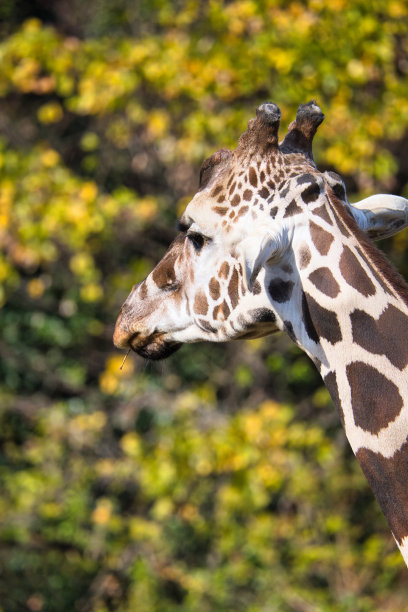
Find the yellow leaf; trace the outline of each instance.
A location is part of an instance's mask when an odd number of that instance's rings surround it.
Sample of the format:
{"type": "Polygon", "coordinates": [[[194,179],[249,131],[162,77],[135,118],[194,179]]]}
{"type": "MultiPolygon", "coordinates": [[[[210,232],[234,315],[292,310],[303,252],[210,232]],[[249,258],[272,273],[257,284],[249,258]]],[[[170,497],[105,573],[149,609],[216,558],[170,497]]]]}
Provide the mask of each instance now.
{"type": "Polygon", "coordinates": [[[39,278],[35,278],[35,279],[30,280],[27,285],[27,291],[30,296],[34,299],[38,299],[42,296],[44,292],[46,287],[43,281],[39,278]]]}
{"type": "Polygon", "coordinates": [[[141,452],[141,445],[139,435],[135,432],[128,432],[122,437],[120,441],[120,445],[124,453],[134,458],[140,456],[141,452]]]}
{"type": "Polygon", "coordinates": [[[83,200],[89,203],[90,202],[94,201],[98,194],[98,189],[95,183],[89,181],[85,183],[84,183],[79,192],[79,197],[83,200]]]}
{"type": "Polygon", "coordinates": [[[105,526],[109,521],[111,517],[112,513],[112,504],[110,500],[106,498],[102,498],[98,500],[97,505],[92,514],[92,521],[98,525],[105,526]]]}
{"type": "Polygon", "coordinates": [[[40,158],[41,162],[44,166],[48,168],[55,167],[58,163],[60,159],[59,155],[55,150],[51,149],[47,149],[41,154],[40,158]]]}
{"type": "Polygon", "coordinates": [[[41,123],[48,124],[55,123],[61,120],[63,116],[63,110],[60,104],[56,102],[51,102],[42,106],[38,109],[37,114],[38,118],[41,123]]]}

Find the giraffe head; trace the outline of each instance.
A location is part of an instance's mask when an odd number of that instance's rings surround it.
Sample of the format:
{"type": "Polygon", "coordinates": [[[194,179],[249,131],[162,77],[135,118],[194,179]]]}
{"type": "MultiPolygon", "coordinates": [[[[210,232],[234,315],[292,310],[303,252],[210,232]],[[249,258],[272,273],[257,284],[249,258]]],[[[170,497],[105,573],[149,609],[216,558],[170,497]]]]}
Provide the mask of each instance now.
{"type": "MultiPolygon", "coordinates": [[[[312,157],[312,139],[325,116],[315,102],[301,105],[282,143],[278,143],[280,112],[276,104],[266,103],[260,106],[234,151],[221,149],[206,160],[201,168],[199,190],[188,205],[179,222],[179,233],[162,259],[146,279],[134,287],[123,305],[116,324],[114,342],[120,348],[131,348],[144,357],[154,359],[166,358],[184,342],[217,341],[260,337],[282,329],[304,346],[310,338],[308,306],[305,301],[302,285],[302,270],[308,267],[311,260],[327,255],[336,237],[339,241],[346,230],[340,216],[352,217],[362,229],[378,237],[391,234],[407,224],[407,201],[390,196],[377,196],[354,208],[348,201],[343,181],[337,174],[319,172],[312,157]]],[[[328,295],[340,290],[326,263],[313,278],[317,288],[328,295]]]]}

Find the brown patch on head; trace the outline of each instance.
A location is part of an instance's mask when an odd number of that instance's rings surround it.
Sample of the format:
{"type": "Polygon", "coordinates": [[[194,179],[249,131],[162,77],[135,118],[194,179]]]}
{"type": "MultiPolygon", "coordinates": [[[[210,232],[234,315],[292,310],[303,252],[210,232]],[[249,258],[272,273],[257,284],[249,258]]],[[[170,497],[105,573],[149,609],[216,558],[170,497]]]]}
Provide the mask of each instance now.
{"type": "Polygon", "coordinates": [[[321,227],[312,221],[311,220],[309,224],[310,228],[310,232],[312,240],[316,248],[321,255],[327,255],[329,251],[334,238],[333,236],[321,227]]]}
{"type": "Polygon", "coordinates": [[[298,214],[302,212],[302,208],[298,206],[294,198],[287,207],[284,214],[284,217],[289,217],[298,214]]]}
{"type": "Polygon", "coordinates": [[[196,314],[202,315],[206,315],[208,311],[208,302],[206,296],[202,290],[199,290],[195,296],[193,309],[196,314]]]}
{"type": "Polygon", "coordinates": [[[237,306],[239,299],[239,277],[238,272],[236,268],[234,268],[228,287],[228,292],[231,302],[233,309],[237,306]]]}
{"type": "Polygon", "coordinates": [[[356,456],[371,487],[390,525],[393,534],[399,545],[408,534],[408,490],[406,476],[408,472],[408,444],[407,442],[390,458],[385,458],[380,454],[364,448],[359,449],[356,456]]]}
{"type": "Polygon", "coordinates": [[[230,268],[230,266],[228,262],[223,262],[220,267],[218,272],[218,276],[222,279],[227,279],[229,274],[230,268]]]}
{"type": "Polygon", "coordinates": [[[222,216],[226,214],[229,209],[228,207],[214,206],[216,207],[212,207],[212,210],[216,213],[222,216]]]}
{"type": "Polygon", "coordinates": [[[239,217],[242,216],[248,212],[249,208],[248,206],[243,206],[239,209],[238,214],[239,217]]]}
{"type": "Polygon", "coordinates": [[[258,194],[262,199],[266,199],[269,197],[270,193],[270,192],[267,187],[263,186],[262,189],[258,190],[258,194]]]}
{"type": "Polygon", "coordinates": [[[148,290],[146,281],[144,280],[139,286],[138,288],[139,294],[140,299],[145,300],[148,294],[148,290]]]}
{"type": "Polygon", "coordinates": [[[226,301],[224,300],[221,304],[216,306],[213,311],[213,319],[216,320],[226,320],[228,317],[230,313],[230,309],[226,301]]]}
{"type": "Polygon", "coordinates": [[[347,283],[366,297],[376,293],[376,288],[365,271],[362,267],[361,264],[349,247],[344,246],[340,259],[340,270],[343,277],[347,283]]]}
{"type": "Polygon", "coordinates": [[[308,335],[313,341],[318,342],[320,338],[324,338],[332,344],[334,344],[342,340],[342,334],[336,313],[325,308],[318,304],[309,294],[303,293],[302,309],[304,322],[306,331],[308,335]]]}
{"type": "Polygon", "coordinates": [[[323,293],[328,296],[333,298],[337,296],[340,292],[340,288],[332,273],[330,269],[326,267],[321,267],[312,272],[309,276],[309,280],[323,293]]]}
{"type": "Polygon", "coordinates": [[[278,187],[278,189],[279,193],[282,199],[286,198],[290,190],[290,186],[291,186],[289,181],[283,181],[278,187]]]}
{"type": "Polygon", "coordinates": [[[250,184],[254,187],[257,187],[258,183],[258,180],[256,170],[251,166],[249,169],[249,180],[250,184]]]}
{"type": "Polygon", "coordinates": [[[383,311],[377,321],[364,311],[356,309],[351,313],[350,318],[352,326],[353,341],[372,353],[386,356],[393,365],[402,371],[408,363],[408,344],[407,340],[408,320],[407,316],[391,304],[383,311]]]}
{"type": "Polygon", "coordinates": [[[223,185],[219,185],[215,187],[215,188],[211,193],[211,197],[215,197],[220,194],[221,191],[223,191],[223,185]]]}
{"type": "Polygon", "coordinates": [[[248,189],[246,189],[243,194],[243,200],[248,201],[250,201],[252,198],[253,194],[252,190],[248,189]]]}
{"type": "Polygon", "coordinates": [[[336,180],[337,182],[331,185],[331,187],[334,193],[338,199],[345,201],[346,197],[346,193],[344,185],[339,175],[337,175],[333,172],[329,172],[328,174],[332,177],[332,179],[336,180]]]}
{"type": "Polygon", "coordinates": [[[173,242],[170,246],[167,252],[159,263],[157,264],[152,273],[152,279],[159,289],[163,288],[175,282],[176,281],[175,264],[177,259],[182,252],[182,246],[184,242],[184,235],[180,234],[173,242]]]}
{"type": "Polygon", "coordinates": [[[349,364],[346,368],[347,377],[350,386],[353,412],[355,424],[364,430],[376,435],[398,416],[403,406],[403,401],[396,385],[379,371],[370,365],[359,361],[349,364]]]}
{"type": "Polygon", "coordinates": [[[237,194],[235,194],[231,201],[231,205],[233,206],[237,206],[241,201],[241,197],[237,194]]]}
{"type": "Polygon", "coordinates": [[[308,204],[317,200],[320,194],[320,185],[316,182],[318,181],[313,180],[301,193],[302,200],[307,204],[308,204]]]}
{"type": "Polygon", "coordinates": [[[209,289],[210,295],[213,300],[217,300],[220,296],[220,285],[218,280],[214,277],[210,279],[209,285],[209,289]]]}

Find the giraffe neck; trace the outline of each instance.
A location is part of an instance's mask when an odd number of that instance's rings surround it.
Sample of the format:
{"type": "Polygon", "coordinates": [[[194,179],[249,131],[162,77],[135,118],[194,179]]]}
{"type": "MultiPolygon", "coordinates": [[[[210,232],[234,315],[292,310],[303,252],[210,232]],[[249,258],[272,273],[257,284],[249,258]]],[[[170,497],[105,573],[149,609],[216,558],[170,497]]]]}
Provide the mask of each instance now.
{"type": "MultiPolygon", "coordinates": [[[[307,339],[304,348],[319,366],[322,377],[340,414],[347,437],[366,477],[389,523],[394,536],[408,566],[408,305],[408,288],[379,251],[360,234],[355,241],[355,227],[353,232],[337,251],[338,266],[322,266],[306,274],[303,279],[303,321],[307,339]],[[319,288],[318,302],[311,295],[311,283],[319,288]]],[[[343,230],[348,233],[349,222],[344,218],[343,230]]]]}

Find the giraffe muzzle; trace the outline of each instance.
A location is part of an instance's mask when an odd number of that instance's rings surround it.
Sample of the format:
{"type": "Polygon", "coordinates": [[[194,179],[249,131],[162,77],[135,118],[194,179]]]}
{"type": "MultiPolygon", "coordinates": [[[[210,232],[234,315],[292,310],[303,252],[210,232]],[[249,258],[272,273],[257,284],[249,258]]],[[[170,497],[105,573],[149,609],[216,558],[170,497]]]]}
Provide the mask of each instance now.
{"type": "Polygon", "coordinates": [[[155,333],[147,337],[136,331],[128,340],[127,347],[129,347],[139,355],[146,359],[153,360],[160,360],[168,357],[181,347],[182,343],[170,342],[165,340],[165,334],[161,333],[155,333]]]}

